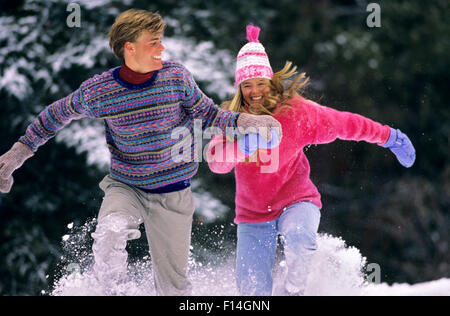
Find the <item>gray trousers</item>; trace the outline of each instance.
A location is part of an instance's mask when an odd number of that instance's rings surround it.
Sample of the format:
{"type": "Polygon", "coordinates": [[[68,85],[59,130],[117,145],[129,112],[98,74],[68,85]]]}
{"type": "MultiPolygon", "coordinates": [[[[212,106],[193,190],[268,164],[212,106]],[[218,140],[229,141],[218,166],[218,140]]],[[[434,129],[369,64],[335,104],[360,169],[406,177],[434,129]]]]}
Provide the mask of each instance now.
{"type": "Polygon", "coordinates": [[[154,280],[157,295],[189,295],[191,291],[191,285],[187,277],[187,268],[191,237],[192,219],[195,208],[193,195],[190,187],[177,192],[158,194],[147,193],[136,188],[116,180],[108,174],[99,185],[105,194],[100,210],[96,230],[92,235],[94,239],[93,249],[95,262],[94,271],[99,279],[108,282],[115,282],[126,276],[128,255],[125,248],[128,240],[140,238],[139,225],[144,223],[152,261],[154,280]]]}

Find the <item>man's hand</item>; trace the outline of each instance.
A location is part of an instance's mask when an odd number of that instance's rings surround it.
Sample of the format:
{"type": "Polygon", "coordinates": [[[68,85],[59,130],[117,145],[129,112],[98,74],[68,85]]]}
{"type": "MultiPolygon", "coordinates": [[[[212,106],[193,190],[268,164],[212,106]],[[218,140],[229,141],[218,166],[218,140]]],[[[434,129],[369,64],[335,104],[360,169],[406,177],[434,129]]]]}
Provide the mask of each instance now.
{"type": "Polygon", "coordinates": [[[282,137],[282,130],[281,125],[276,119],[269,115],[256,115],[245,113],[241,113],[238,118],[237,125],[239,133],[244,134],[256,133],[260,135],[265,140],[268,142],[272,140],[271,128],[277,132],[279,141],[281,141],[282,137]]]}
{"type": "Polygon", "coordinates": [[[9,193],[13,184],[13,180],[12,173],[17,169],[21,167],[25,161],[34,155],[32,151],[22,143],[16,142],[10,150],[6,153],[0,157],[0,193],[9,193]]]}

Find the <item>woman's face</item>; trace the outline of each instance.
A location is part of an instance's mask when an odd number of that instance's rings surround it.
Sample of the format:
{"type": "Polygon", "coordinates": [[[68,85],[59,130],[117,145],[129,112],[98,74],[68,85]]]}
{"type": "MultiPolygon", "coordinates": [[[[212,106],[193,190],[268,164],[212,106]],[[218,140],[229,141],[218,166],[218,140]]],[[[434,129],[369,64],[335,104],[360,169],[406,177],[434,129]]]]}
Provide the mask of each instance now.
{"type": "Polygon", "coordinates": [[[240,84],[241,90],[245,103],[251,106],[255,104],[262,104],[270,91],[270,80],[263,78],[256,78],[252,79],[248,79],[240,84]]]}

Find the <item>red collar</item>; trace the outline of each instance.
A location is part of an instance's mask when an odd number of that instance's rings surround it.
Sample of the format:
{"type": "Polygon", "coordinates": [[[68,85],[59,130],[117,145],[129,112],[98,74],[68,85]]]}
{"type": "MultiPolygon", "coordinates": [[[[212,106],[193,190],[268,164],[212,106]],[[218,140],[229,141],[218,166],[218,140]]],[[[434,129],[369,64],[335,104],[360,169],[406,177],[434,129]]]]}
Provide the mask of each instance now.
{"type": "Polygon", "coordinates": [[[126,67],[125,62],[121,67],[119,72],[119,76],[124,80],[132,84],[141,84],[147,81],[151,78],[154,73],[154,71],[149,72],[144,74],[136,72],[132,70],[127,66],[126,67]]]}

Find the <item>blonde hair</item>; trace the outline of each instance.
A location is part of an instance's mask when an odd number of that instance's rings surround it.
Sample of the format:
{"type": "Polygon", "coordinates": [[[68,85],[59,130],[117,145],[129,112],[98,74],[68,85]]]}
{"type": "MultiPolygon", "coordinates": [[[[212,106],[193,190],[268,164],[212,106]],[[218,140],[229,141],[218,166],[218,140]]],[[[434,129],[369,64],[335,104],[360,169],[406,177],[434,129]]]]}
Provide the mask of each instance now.
{"type": "Polygon", "coordinates": [[[124,46],[126,42],[135,42],[144,31],[148,31],[152,34],[159,34],[163,33],[166,25],[160,14],[144,10],[131,9],[124,12],[117,17],[108,34],[110,47],[117,58],[124,60],[124,46]]]}
{"type": "Polygon", "coordinates": [[[261,114],[275,115],[275,110],[280,111],[291,106],[287,101],[288,101],[294,97],[299,95],[299,91],[304,87],[309,80],[306,76],[306,73],[302,73],[297,76],[289,83],[289,79],[297,73],[297,67],[292,65],[292,62],[287,61],[282,69],[274,74],[273,77],[270,81],[270,91],[263,103],[256,108],[250,106],[247,111],[244,107],[244,101],[240,85],[236,93],[231,101],[226,101],[222,104],[222,108],[236,112],[248,112],[252,114],[263,115],[261,114]],[[284,87],[289,84],[287,88],[284,87]]]}

